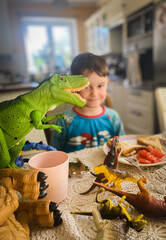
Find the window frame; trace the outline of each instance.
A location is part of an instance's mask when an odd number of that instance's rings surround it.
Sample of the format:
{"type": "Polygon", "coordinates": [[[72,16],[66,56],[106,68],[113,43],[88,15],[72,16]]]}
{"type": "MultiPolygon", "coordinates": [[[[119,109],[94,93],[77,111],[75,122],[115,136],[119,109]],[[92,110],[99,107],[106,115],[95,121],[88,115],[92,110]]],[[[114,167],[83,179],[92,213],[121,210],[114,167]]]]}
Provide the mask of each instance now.
{"type": "MultiPolygon", "coordinates": [[[[71,35],[70,34],[71,39],[70,40],[72,44],[71,48],[72,58],[73,59],[78,53],[78,37],[77,24],[76,19],[72,18],[51,17],[50,17],[37,17],[25,16],[21,18],[23,33],[23,39],[25,51],[26,54],[25,38],[26,34],[26,28],[31,25],[32,26],[37,26],[44,25],[46,28],[47,33],[48,41],[51,46],[51,47],[54,51],[53,39],[53,35],[51,38],[51,31],[52,27],[57,26],[65,26],[69,27],[69,28],[71,35]]],[[[28,61],[27,63],[27,70],[28,68],[28,61]]],[[[51,68],[53,69],[52,65],[51,68]]],[[[30,72],[27,73],[30,74],[30,72]]],[[[56,53],[56,50],[55,51],[56,53]]]]}

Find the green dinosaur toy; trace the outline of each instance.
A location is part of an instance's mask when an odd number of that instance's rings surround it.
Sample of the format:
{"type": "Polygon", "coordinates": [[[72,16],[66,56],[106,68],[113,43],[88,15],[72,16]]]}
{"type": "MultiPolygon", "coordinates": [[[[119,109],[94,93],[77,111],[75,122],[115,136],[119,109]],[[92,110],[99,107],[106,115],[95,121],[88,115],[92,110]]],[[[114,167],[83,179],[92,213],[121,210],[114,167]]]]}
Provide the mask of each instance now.
{"type": "Polygon", "coordinates": [[[79,91],[85,88],[89,85],[88,79],[81,75],[77,75],[73,76],[69,75],[67,76],[63,76],[57,74],[45,80],[35,89],[28,93],[21,95],[14,99],[0,103],[0,169],[8,167],[11,168],[18,168],[15,164],[15,160],[24,145],[25,141],[24,137],[34,128],[39,129],[43,129],[52,128],[57,131],[61,133],[61,127],[56,125],[46,124],[41,124],[47,122],[54,118],[59,118],[64,116],[61,114],[49,117],[45,117],[46,111],[55,109],[58,106],[66,102],[80,107],[84,106],[86,102],[76,91],[79,91]]]}

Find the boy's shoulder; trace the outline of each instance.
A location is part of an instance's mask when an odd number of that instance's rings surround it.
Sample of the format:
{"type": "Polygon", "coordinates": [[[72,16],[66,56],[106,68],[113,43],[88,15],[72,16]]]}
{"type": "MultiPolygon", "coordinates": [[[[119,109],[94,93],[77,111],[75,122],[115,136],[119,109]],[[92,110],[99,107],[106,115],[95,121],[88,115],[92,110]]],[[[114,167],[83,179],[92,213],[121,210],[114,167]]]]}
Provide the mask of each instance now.
{"type": "Polygon", "coordinates": [[[114,109],[110,109],[112,108],[105,107],[105,115],[108,115],[112,117],[115,116],[119,116],[116,110],[114,109]]]}
{"type": "Polygon", "coordinates": [[[65,115],[74,114],[73,108],[72,107],[70,108],[65,110],[61,113],[65,115]]]}
{"type": "Polygon", "coordinates": [[[73,110],[73,108],[70,108],[62,112],[63,116],[64,115],[66,123],[67,122],[72,122],[76,115],[77,115],[73,110]]]}

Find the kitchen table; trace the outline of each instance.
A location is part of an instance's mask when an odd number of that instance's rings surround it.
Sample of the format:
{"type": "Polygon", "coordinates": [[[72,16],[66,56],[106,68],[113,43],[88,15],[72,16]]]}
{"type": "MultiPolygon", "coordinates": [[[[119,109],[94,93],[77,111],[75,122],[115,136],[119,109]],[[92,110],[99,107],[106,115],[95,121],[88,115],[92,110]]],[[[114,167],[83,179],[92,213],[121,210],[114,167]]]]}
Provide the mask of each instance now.
{"type": "MultiPolygon", "coordinates": [[[[88,190],[95,178],[89,172],[83,172],[81,179],[75,176],[69,178],[69,183],[68,196],[63,202],[59,204],[59,208],[62,212],[63,224],[56,227],[50,228],[40,228],[36,226],[31,226],[31,240],[45,240],[50,239],[65,240],[63,239],[72,240],[88,240],[95,239],[97,232],[92,216],[73,215],[69,212],[76,211],[92,211],[95,204],[95,199],[98,188],[97,186],[93,191],[86,195],[80,195],[81,192],[88,190]]],[[[124,227],[126,226],[124,221],[119,219],[111,220],[111,227],[114,233],[114,237],[110,236],[110,239],[125,239],[129,240],[142,239],[156,240],[161,239],[166,239],[166,219],[162,219],[158,220],[149,218],[145,216],[144,217],[147,223],[141,232],[137,232],[133,229],[129,228],[128,230],[124,227]]],[[[96,166],[102,163],[105,157],[102,147],[98,147],[94,148],[89,148],[76,152],[70,153],[69,156],[71,162],[79,160],[86,165],[87,165],[91,171],[96,166]]],[[[148,172],[151,178],[156,181],[157,184],[162,185],[163,190],[166,192],[166,164],[154,167],[147,167],[142,169],[148,172]]],[[[137,178],[141,178],[142,174],[136,167],[127,165],[120,163],[118,168],[121,170],[126,171],[137,178]]],[[[122,190],[135,193],[139,192],[136,184],[131,182],[122,182],[122,190]]],[[[107,197],[111,198],[112,201],[116,206],[120,198],[109,192],[105,192],[100,195],[101,200],[107,197]]],[[[147,182],[146,186],[150,191],[152,195],[159,199],[163,199],[163,196],[153,191],[151,183],[147,182]]],[[[130,205],[128,212],[133,218],[141,214],[137,211],[130,205]]],[[[166,132],[159,136],[166,138],[166,132]]]]}

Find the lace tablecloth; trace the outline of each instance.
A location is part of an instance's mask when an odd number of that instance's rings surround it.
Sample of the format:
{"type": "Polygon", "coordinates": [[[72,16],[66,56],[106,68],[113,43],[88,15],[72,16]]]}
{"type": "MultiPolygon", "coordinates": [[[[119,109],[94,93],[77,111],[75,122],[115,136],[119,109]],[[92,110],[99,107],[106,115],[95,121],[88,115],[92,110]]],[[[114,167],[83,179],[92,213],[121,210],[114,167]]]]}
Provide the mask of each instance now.
{"type": "MultiPolygon", "coordinates": [[[[63,224],[53,228],[39,228],[35,226],[33,228],[31,225],[31,240],[45,240],[49,239],[56,240],[54,239],[61,240],[90,240],[95,239],[97,231],[92,216],[73,215],[69,212],[76,211],[92,211],[95,203],[95,199],[98,188],[95,189],[90,193],[86,195],[81,195],[78,193],[88,190],[95,178],[88,172],[84,172],[81,178],[73,177],[69,179],[69,183],[68,196],[63,202],[59,204],[59,208],[62,212],[63,224]]],[[[144,216],[144,219],[148,221],[144,228],[141,232],[137,232],[130,228],[126,232],[125,223],[121,220],[117,219],[115,220],[111,220],[112,224],[112,229],[115,234],[114,238],[109,239],[131,240],[140,239],[153,240],[166,239],[166,220],[155,220],[144,216]]],[[[96,166],[102,163],[105,157],[102,147],[94,148],[83,150],[69,154],[70,161],[75,161],[78,159],[92,170],[96,166]]],[[[157,184],[162,185],[163,191],[166,191],[166,163],[157,167],[153,167],[145,168],[145,172],[147,170],[151,178],[155,180],[157,184]]],[[[136,167],[123,164],[119,163],[119,169],[126,171],[137,178],[141,178],[141,173],[136,167]]],[[[138,192],[138,188],[135,183],[127,182],[122,182],[122,189],[125,191],[136,193],[138,192]]],[[[109,192],[104,192],[101,196],[102,199],[109,196],[109,197],[116,206],[120,198],[114,195],[109,192]]],[[[152,191],[152,185],[148,182],[146,186],[150,191],[152,195],[159,199],[163,199],[163,196],[152,191]]],[[[140,215],[131,205],[128,210],[129,214],[134,217],[140,215]]]]}

